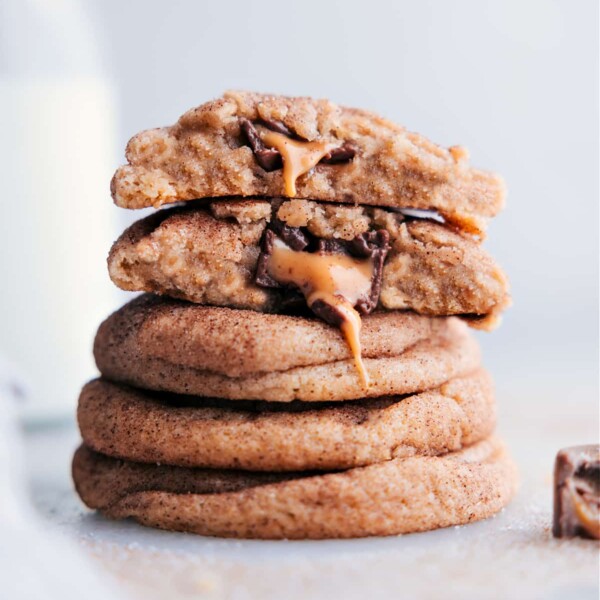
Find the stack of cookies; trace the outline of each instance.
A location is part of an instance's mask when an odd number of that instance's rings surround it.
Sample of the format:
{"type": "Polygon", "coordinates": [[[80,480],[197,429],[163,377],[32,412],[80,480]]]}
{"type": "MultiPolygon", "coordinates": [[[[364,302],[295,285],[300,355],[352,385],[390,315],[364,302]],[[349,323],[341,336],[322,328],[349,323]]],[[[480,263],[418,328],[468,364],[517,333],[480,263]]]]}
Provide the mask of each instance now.
{"type": "Polygon", "coordinates": [[[370,112],[339,107],[329,101],[245,93],[229,93],[184,114],[174,126],[145,131],[132,138],[127,147],[127,164],[117,170],[110,189],[117,205],[132,209],[175,204],[135,223],[115,242],[108,259],[110,277],[121,289],[145,292],[110,316],[99,328],[93,351],[102,377],[85,385],[79,400],[78,417],[83,443],[74,456],[73,477],[83,502],[113,519],[131,517],[146,525],[207,535],[264,538],[328,538],[399,534],[466,523],[491,516],[508,503],[515,489],[515,469],[501,441],[494,436],[495,404],[491,380],[481,366],[478,346],[468,328],[493,329],[509,300],[506,277],[481,246],[487,221],[503,207],[504,187],[498,176],[470,167],[464,147],[445,149],[370,112]]]}

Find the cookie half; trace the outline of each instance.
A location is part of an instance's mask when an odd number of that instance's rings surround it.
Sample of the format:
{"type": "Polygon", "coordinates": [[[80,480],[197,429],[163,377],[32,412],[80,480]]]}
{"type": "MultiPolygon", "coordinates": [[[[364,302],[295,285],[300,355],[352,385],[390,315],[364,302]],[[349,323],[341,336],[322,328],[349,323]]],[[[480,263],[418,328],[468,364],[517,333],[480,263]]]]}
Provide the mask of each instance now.
{"type": "Polygon", "coordinates": [[[495,421],[495,406],[491,379],[485,371],[479,370],[470,375],[454,379],[434,390],[404,397],[392,397],[316,406],[312,403],[295,402],[290,404],[215,400],[147,392],[99,379],[86,384],[79,398],[78,421],[84,443],[90,448],[107,455],[132,461],[194,467],[243,469],[253,471],[335,470],[367,465],[391,459],[419,455],[436,455],[458,450],[491,435],[495,421]]]}
{"type": "Polygon", "coordinates": [[[339,331],[317,319],[270,314],[191,304],[152,296],[141,296],[111,315],[100,327],[95,340],[94,353],[99,370],[107,379],[146,389],[235,400],[293,401],[335,401],[413,393],[437,387],[450,379],[474,371],[479,365],[479,347],[463,323],[457,319],[436,319],[403,312],[374,313],[365,317],[361,333],[364,362],[372,382],[366,389],[355,368],[351,353],[339,331]]]}
{"type": "Polygon", "coordinates": [[[116,170],[111,186],[114,201],[120,206],[138,208],[214,196],[242,196],[295,197],[344,203],[407,208],[436,209],[448,219],[468,230],[481,232],[487,218],[494,216],[504,204],[504,184],[498,176],[468,166],[468,152],[461,147],[441,148],[423,137],[367,111],[340,107],[326,100],[260,94],[249,92],[229,92],[184,114],[175,125],[141,132],[128,141],[126,155],[128,164],[116,170]]]}
{"type": "Polygon", "coordinates": [[[516,473],[514,465],[501,442],[493,437],[460,451],[439,457],[399,458],[372,465],[334,473],[252,473],[245,471],[208,470],[136,463],[110,458],[82,446],[76,452],[73,463],[73,476],[77,490],[86,505],[114,519],[131,517],[144,525],[211,536],[250,538],[342,538],[390,535],[421,531],[467,523],[493,515],[508,503],[516,488],[516,473]]]}
{"type": "Polygon", "coordinates": [[[365,238],[384,231],[387,238],[380,268],[371,269],[373,280],[369,292],[369,309],[407,309],[430,316],[466,316],[470,323],[484,329],[491,329],[497,324],[499,315],[510,303],[507,278],[477,241],[429,218],[419,219],[380,208],[342,205],[330,205],[304,200],[277,201],[228,199],[158,212],[132,225],[114,244],[108,259],[109,273],[114,283],[124,290],[153,292],[199,303],[270,312],[275,312],[301,297],[296,288],[277,284],[261,275],[261,265],[267,264],[265,236],[272,235],[308,247],[314,256],[333,252],[363,260],[365,238]]]}

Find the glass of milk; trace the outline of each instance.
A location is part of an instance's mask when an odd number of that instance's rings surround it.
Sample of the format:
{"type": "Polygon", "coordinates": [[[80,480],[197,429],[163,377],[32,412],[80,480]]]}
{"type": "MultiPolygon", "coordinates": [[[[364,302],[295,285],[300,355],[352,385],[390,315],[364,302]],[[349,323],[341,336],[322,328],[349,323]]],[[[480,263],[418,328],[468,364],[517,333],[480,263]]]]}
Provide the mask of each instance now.
{"type": "Polygon", "coordinates": [[[99,322],[115,308],[117,297],[106,271],[106,254],[116,235],[116,214],[110,198],[109,181],[115,166],[115,118],[113,90],[103,71],[93,30],[78,0],[4,0],[0,5],[0,160],[2,167],[2,217],[0,221],[0,354],[4,380],[9,380],[27,421],[42,421],[72,418],[81,385],[96,374],[91,351],[93,337],[99,322]]]}

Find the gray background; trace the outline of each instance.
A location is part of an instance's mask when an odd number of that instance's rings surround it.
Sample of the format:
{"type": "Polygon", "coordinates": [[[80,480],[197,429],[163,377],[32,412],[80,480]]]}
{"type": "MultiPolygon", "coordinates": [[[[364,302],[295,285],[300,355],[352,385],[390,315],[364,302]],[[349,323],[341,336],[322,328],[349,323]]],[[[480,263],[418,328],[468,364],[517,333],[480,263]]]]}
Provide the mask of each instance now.
{"type": "Polygon", "coordinates": [[[505,395],[569,393],[568,402],[597,399],[598,338],[598,4],[593,0],[535,0],[319,1],[171,2],[111,0],[90,4],[104,40],[107,69],[117,85],[120,122],[119,147],[138,130],[173,122],[183,111],[231,88],[328,97],[339,103],[373,109],[445,145],[458,143],[468,146],[474,165],[498,171],[506,178],[509,191],[507,210],[492,223],[486,246],[509,273],[515,302],[498,332],[481,335],[487,364],[505,395]]]}

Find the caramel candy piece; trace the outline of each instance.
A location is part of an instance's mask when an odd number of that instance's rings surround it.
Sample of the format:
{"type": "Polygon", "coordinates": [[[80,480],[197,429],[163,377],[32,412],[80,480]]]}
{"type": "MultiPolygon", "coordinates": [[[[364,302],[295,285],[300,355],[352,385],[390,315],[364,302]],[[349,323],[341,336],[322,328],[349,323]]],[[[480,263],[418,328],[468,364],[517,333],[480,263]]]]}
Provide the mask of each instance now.
{"type": "Polygon", "coordinates": [[[580,537],[594,539],[600,539],[600,445],[584,445],[562,449],[557,455],[555,464],[554,483],[554,507],[553,536],[558,537],[580,537]]]}

